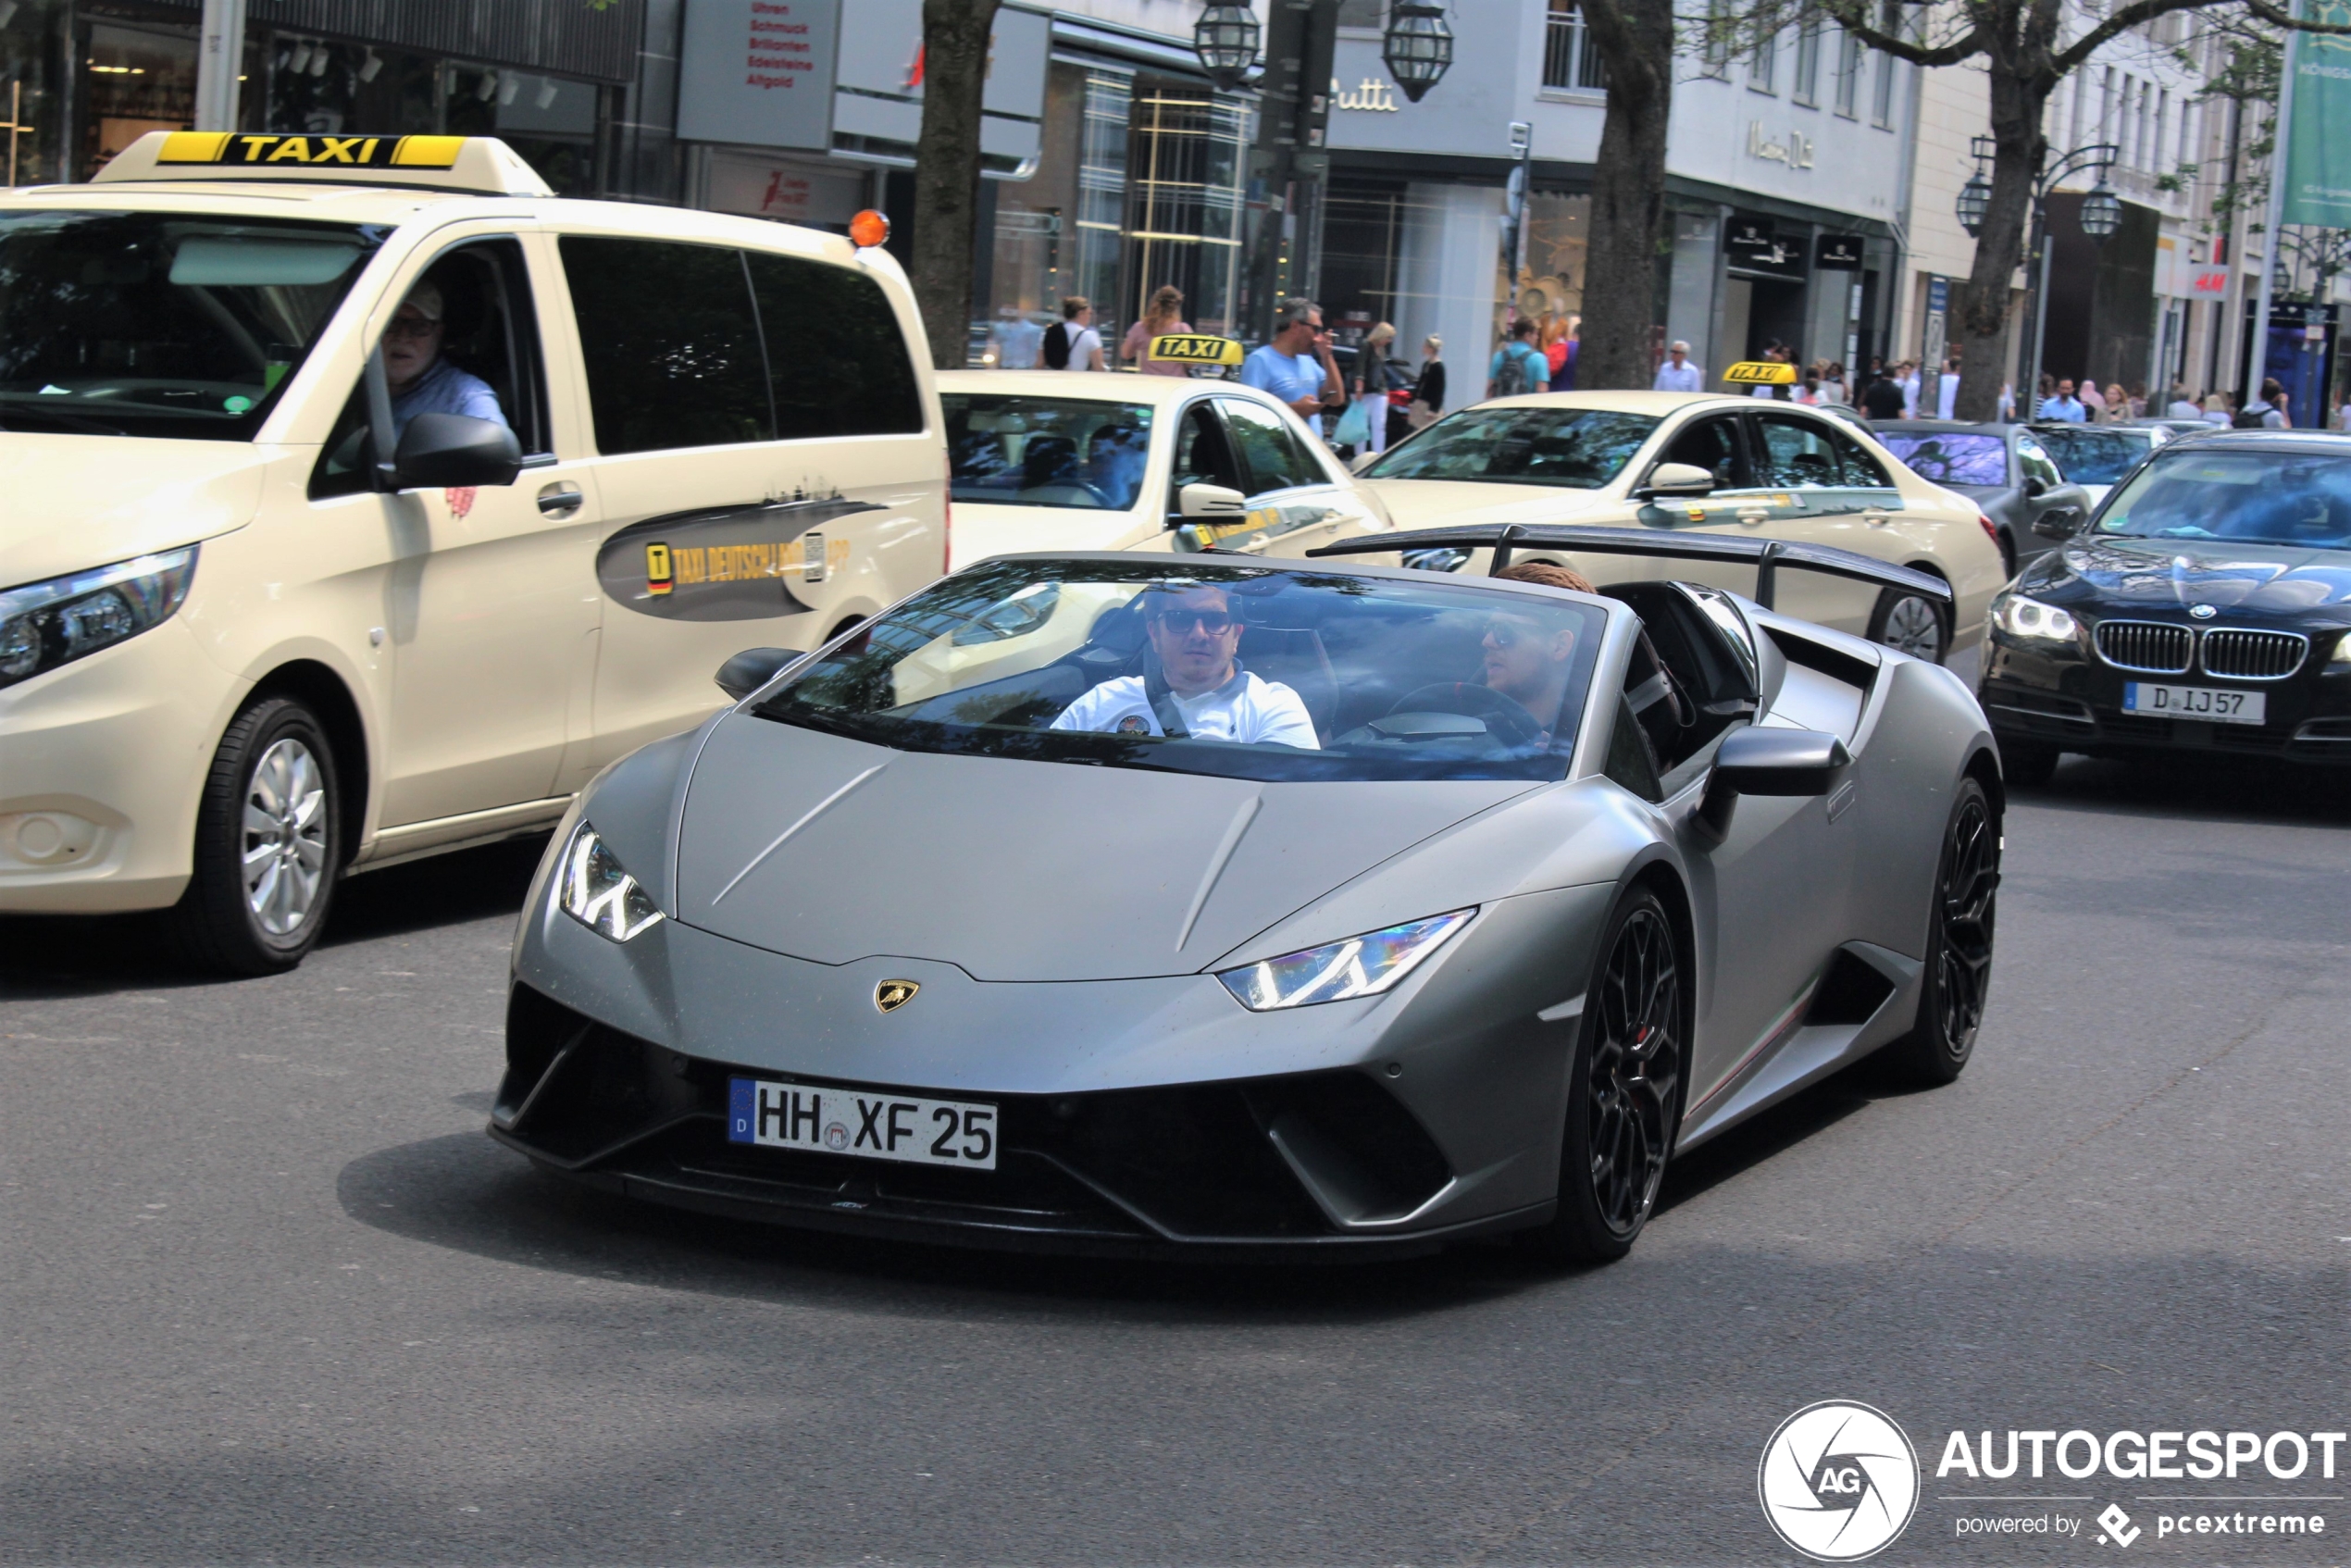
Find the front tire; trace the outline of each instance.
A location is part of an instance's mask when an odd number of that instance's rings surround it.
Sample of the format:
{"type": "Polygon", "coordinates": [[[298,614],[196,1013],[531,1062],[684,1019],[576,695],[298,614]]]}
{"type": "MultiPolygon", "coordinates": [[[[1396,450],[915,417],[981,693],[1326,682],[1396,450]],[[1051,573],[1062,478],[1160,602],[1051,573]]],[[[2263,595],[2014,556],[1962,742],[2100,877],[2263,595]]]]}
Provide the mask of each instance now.
{"type": "Polygon", "coordinates": [[[1615,1261],[1627,1253],[1651,1213],[1679,1125],[1688,1044],[1679,949],[1671,920],[1656,893],[1637,888],[1624,897],[1609,922],[1586,1001],[1570,1079],[1556,1215],[1528,1239],[1536,1252],[1555,1262],[1589,1263],[1615,1261]]]}
{"type": "Polygon", "coordinates": [[[1950,635],[1942,606],[1922,595],[1891,586],[1881,592],[1869,623],[1869,639],[1933,664],[1942,665],[1949,651],[1950,635]]]}
{"type": "Polygon", "coordinates": [[[282,697],[265,697],[245,707],[230,725],[214,759],[200,803],[191,882],[172,915],[180,949],[195,965],[218,974],[255,976],[282,972],[297,965],[318,939],[344,857],[341,835],[342,805],[333,753],[322,725],[302,703],[282,697]]]}
{"type": "Polygon", "coordinates": [[[1882,1061],[1897,1080],[1917,1087],[1938,1087],[1955,1081],[1971,1058],[1988,996],[2000,857],[1998,825],[1983,785],[1971,777],[1961,781],[1939,854],[1920,1003],[1912,1030],[1883,1049],[1882,1061]]]}

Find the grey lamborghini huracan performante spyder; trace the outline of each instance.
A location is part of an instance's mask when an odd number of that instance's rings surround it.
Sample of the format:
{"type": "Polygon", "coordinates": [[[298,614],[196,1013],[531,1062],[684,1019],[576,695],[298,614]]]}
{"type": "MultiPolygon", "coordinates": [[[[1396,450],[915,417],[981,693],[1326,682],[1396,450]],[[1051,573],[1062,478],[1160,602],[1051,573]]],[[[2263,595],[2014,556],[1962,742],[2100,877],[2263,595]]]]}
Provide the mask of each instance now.
{"type": "Polygon", "coordinates": [[[1523,581],[1236,554],[1020,555],[968,566],[810,655],[758,650],[721,672],[735,706],[616,764],[587,790],[550,847],[521,921],[493,1136],[545,1167],[644,1200],[743,1218],[999,1246],[1216,1254],[1400,1250],[1505,1230],[1565,1259],[1619,1257],[1648,1219],[1669,1157],[1871,1052],[1915,1081],[1948,1082],[1970,1057],[1989,980],[2003,790],[1990,733],[1971,692],[1945,669],[1768,610],[1774,573],[1807,568],[1934,593],[1940,581],[1837,550],[1647,531],[1514,528],[1375,535],[1330,552],[1553,543],[1756,568],[1756,597],[1661,578],[1588,594],[1523,581]]]}

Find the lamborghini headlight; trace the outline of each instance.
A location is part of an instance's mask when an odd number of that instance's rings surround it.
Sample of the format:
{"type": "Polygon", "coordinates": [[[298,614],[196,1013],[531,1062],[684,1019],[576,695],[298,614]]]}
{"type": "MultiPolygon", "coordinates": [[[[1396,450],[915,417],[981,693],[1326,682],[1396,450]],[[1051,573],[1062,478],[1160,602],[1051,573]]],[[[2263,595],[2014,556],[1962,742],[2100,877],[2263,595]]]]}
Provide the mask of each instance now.
{"type": "Polygon", "coordinates": [[[1381,994],[1400,981],[1477,912],[1474,907],[1387,928],[1220,973],[1216,977],[1242,1004],[1255,1012],[1280,1009],[1381,994]]]}
{"type": "Polygon", "coordinates": [[[198,552],[193,545],[0,591],[0,687],[9,686],[128,639],[164,622],[180,608],[189,589],[198,552]]]}
{"type": "Polygon", "coordinates": [[[2078,639],[2078,622],[2068,611],[2017,593],[2004,593],[1995,602],[1992,617],[2000,629],[2019,639],[2070,642],[2078,639]]]}
{"type": "Polygon", "coordinates": [[[557,900],[564,912],[615,942],[626,942],[665,918],[650,896],[624,868],[589,825],[582,821],[565,848],[558,880],[557,900]]]}

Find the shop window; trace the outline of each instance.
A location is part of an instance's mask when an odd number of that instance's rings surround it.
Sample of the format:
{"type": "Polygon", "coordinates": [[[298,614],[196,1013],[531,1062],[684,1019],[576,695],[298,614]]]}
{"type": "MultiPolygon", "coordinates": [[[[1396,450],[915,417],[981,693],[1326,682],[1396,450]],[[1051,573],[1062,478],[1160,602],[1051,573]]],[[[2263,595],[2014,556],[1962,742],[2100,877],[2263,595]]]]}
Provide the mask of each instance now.
{"type": "MultiPolygon", "coordinates": [[[[1872,123],[1882,129],[1891,129],[1894,122],[1897,62],[1891,54],[1879,53],[1876,58],[1876,76],[1873,104],[1872,123]]],[[[1879,25],[1882,31],[1897,35],[1907,29],[1897,0],[1884,0],[1879,25]]]]}
{"type": "Polygon", "coordinates": [[[566,235],[559,241],[585,364],[597,446],[605,454],[767,441],[774,428],[765,366],[742,254],[730,248],[630,239],[566,235]]]}
{"type": "Polygon", "coordinates": [[[926,425],[916,379],[898,320],[880,287],[872,279],[844,267],[753,251],[745,256],[768,352],[769,378],[778,440],[920,432],[926,425]]]}
{"type": "Polygon", "coordinates": [[[82,172],[93,172],[149,131],[180,131],[193,125],[196,48],[194,29],[141,28],[96,22],[89,28],[86,56],[83,60],[82,172]]]}
{"type": "Polygon", "coordinates": [[[70,179],[65,154],[69,142],[61,120],[68,97],[59,72],[68,56],[67,28],[70,10],[66,0],[20,0],[7,25],[0,28],[0,135],[5,137],[5,183],[10,186],[70,179]]]}
{"type": "Polygon", "coordinates": [[[1775,74],[1779,40],[1779,32],[1775,30],[1758,38],[1749,56],[1748,71],[1748,85],[1751,91],[1775,95],[1775,74]]]}
{"type": "Polygon", "coordinates": [[[1859,83],[1861,71],[1863,48],[1858,36],[1840,29],[1838,35],[1838,51],[1835,81],[1835,113],[1848,118],[1857,118],[1859,83]]]}
{"type": "Polygon", "coordinates": [[[1798,29],[1791,95],[1795,103],[1808,106],[1817,106],[1822,47],[1822,24],[1816,19],[1805,23],[1798,29]]]}

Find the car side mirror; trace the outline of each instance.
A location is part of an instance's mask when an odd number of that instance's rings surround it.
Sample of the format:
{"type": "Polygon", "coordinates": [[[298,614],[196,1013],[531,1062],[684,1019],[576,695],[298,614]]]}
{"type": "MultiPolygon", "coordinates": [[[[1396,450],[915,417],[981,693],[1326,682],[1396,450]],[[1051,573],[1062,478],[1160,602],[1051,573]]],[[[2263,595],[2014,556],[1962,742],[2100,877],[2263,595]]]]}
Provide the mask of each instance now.
{"type": "Polygon", "coordinates": [[[1721,744],[1695,821],[1716,841],[1726,837],[1738,796],[1797,797],[1827,795],[1852,759],[1841,738],[1829,733],[1748,726],[1731,732],[1721,744]]]}
{"type": "Polygon", "coordinates": [[[2046,493],[2049,488],[2046,480],[2037,475],[2027,475],[2024,479],[2022,489],[2026,496],[2037,499],[2046,493]]]}
{"type": "Polygon", "coordinates": [[[1178,514],[1185,518],[1229,518],[1246,515],[1248,503],[1241,492],[1225,487],[1197,482],[1184,485],[1178,492],[1178,514]]]}
{"type": "Polygon", "coordinates": [[[1382,454],[1375,451],[1365,450],[1357,453],[1347,460],[1346,467],[1350,473],[1360,473],[1382,454]]]}
{"type": "Polygon", "coordinates": [[[769,682],[786,666],[804,656],[801,651],[770,647],[758,647],[740,652],[724,663],[715,676],[715,683],[731,700],[740,702],[769,682]]]}
{"type": "Polygon", "coordinates": [[[521,468],[520,448],[512,429],[495,421],[448,413],[421,413],[414,416],[400,438],[394,458],[395,481],[400,490],[473,487],[502,487],[513,484],[521,468]]]}
{"type": "Polygon", "coordinates": [[[1715,485],[1714,475],[1708,469],[1690,464],[1662,463],[1652,470],[1646,482],[1631,491],[1631,499],[1646,502],[1663,497],[1703,497],[1710,493],[1715,485]]]}
{"type": "Polygon", "coordinates": [[[2037,517],[2031,526],[2034,533],[2041,537],[2061,541],[2072,538],[2083,525],[2084,515],[2080,509],[2068,507],[2053,509],[2037,517]]]}

